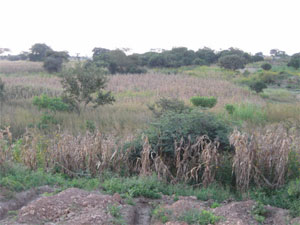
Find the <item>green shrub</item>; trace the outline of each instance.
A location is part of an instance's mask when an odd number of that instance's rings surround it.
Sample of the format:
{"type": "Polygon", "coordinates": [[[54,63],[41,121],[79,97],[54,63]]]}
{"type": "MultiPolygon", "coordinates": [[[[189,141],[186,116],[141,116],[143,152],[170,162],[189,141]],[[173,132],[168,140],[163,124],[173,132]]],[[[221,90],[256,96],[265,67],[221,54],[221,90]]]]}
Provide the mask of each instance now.
{"type": "Polygon", "coordinates": [[[160,222],[164,223],[168,222],[171,218],[171,211],[161,207],[162,206],[157,206],[152,212],[152,217],[156,219],[157,220],[162,221],[160,222]]]}
{"type": "Polygon", "coordinates": [[[264,91],[262,90],[268,87],[267,86],[264,82],[260,81],[253,81],[249,86],[251,90],[253,90],[257,93],[264,91]]]}
{"type": "Polygon", "coordinates": [[[156,199],[161,198],[161,196],[159,188],[161,185],[159,181],[154,177],[146,178],[130,177],[132,178],[120,178],[116,177],[114,178],[108,179],[103,182],[101,186],[107,192],[111,194],[115,193],[124,194],[128,194],[132,197],[137,197],[144,196],[144,197],[156,199]]]}
{"type": "Polygon", "coordinates": [[[216,216],[211,212],[204,210],[203,209],[200,213],[198,210],[192,209],[194,210],[189,210],[184,212],[179,218],[180,221],[183,221],[189,224],[206,225],[214,224],[220,221],[221,217],[216,216]]]}
{"type": "Polygon", "coordinates": [[[271,64],[267,63],[265,63],[261,65],[261,68],[264,70],[270,70],[272,68],[271,64]]]}
{"type": "Polygon", "coordinates": [[[69,110],[69,106],[65,103],[63,102],[61,98],[55,97],[50,97],[45,94],[41,95],[43,96],[35,96],[33,100],[33,105],[37,106],[39,110],[43,109],[54,112],[59,111],[67,111],[69,110]]]}
{"type": "MultiPolygon", "coordinates": [[[[174,157],[174,144],[175,140],[179,142],[182,137],[187,142],[189,135],[193,143],[198,136],[208,135],[211,140],[218,140],[220,143],[220,149],[225,150],[229,150],[230,148],[228,136],[232,129],[225,121],[217,117],[212,113],[196,111],[192,111],[191,113],[183,113],[179,114],[173,113],[169,113],[164,115],[155,122],[150,124],[149,128],[144,131],[144,135],[148,137],[150,144],[155,153],[159,150],[168,157],[174,157]]],[[[140,157],[140,152],[142,151],[143,139],[141,135],[137,139],[130,143],[127,143],[124,147],[125,149],[130,148],[136,149],[131,153],[131,157],[134,161],[138,157],[140,157]]]]}
{"type": "Polygon", "coordinates": [[[211,108],[215,106],[217,102],[217,98],[215,97],[195,96],[190,99],[190,100],[194,106],[200,106],[204,108],[211,108]]]}
{"type": "Polygon", "coordinates": [[[225,107],[226,111],[231,115],[233,114],[235,110],[235,106],[231,104],[226,104],[225,107]]]}
{"type": "Polygon", "coordinates": [[[148,108],[152,111],[155,116],[155,117],[159,117],[168,112],[180,113],[191,110],[188,108],[190,107],[185,106],[184,102],[180,100],[176,99],[172,99],[162,98],[156,102],[152,105],[149,105],[148,108]]]}
{"type": "Polygon", "coordinates": [[[246,62],[244,58],[238,55],[224,55],[226,56],[221,56],[219,59],[219,65],[227,69],[237,70],[238,69],[243,69],[245,66],[246,62]]]}
{"type": "Polygon", "coordinates": [[[256,221],[260,223],[263,223],[265,219],[265,217],[268,212],[264,205],[260,202],[258,202],[252,207],[251,212],[251,213],[256,221]]]}

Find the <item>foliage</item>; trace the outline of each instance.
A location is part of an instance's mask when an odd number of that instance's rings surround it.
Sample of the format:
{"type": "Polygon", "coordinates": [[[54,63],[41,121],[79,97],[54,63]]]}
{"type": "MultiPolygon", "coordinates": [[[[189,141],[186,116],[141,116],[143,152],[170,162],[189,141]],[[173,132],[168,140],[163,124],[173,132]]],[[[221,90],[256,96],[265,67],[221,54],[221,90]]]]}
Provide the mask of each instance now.
{"type": "Polygon", "coordinates": [[[226,104],[225,107],[226,111],[231,115],[234,113],[235,109],[236,109],[234,105],[230,104],[226,104]]]}
{"type": "Polygon", "coordinates": [[[44,61],[46,57],[47,53],[48,52],[53,50],[48,46],[45,44],[39,43],[37,43],[33,45],[30,50],[29,59],[31,61],[44,61]]]}
{"type": "Polygon", "coordinates": [[[222,217],[215,216],[213,213],[206,210],[202,210],[200,213],[198,210],[193,209],[183,212],[182,214],[178,219],[181,221],[183,221],[189,224],[206,225],[215,224],[222,219],[220,218],[222,217]]]}
{"type": "Polygon", "coordinates": [[[162,98],[161,98],[153,104],[148,106],[148,107],[156,117],[160,117],[164,114],[168,112],[181,113],[182,113],[189,110],[190,109],[186,106],[185,106],[184,102],[175,98],[174,99],[162,98]]]}
{"type": "Polygon", "coordinates": [[[267,87],[267,86],[264,82],[260,81],[253,81],[249,86],[251,90],[253,90],[257,93],[259,93],[263,91],[263,89],[266,89],[267,87]]]}
{"type": "Polygon", "coordinates": [[[251,213],[256,221],[260,223],[263,223],[265,219],[265,217],[268,212],[268,211],[265,207],[261,202],[258,202],[254,205],[253,206],[251,210],[251,213]]]}
{"type": "Polygon", "coordinates": [[[288,64],[288,66],[295,68],[295,69],[299,69],[300,67],[300,53],[297,53],[293,55],[292,56],[288,64]]]}
{"type": "Polygon", "coordinates": [[[94,67],[90,67],[86,68],[78,64],[75,68],[70,68],[63,71],[62,76],[62,84],[64,89],[63,94],[63,101],[69,105],[73,111],[76,111],[79,115],[81,111],[81,104],[84,104],[84,110],[90,104],[94,109],[101,105],[110,104],[115,101],[114,97],[112,96],[110,92],[104,92],[103,90],[106,86],[107,80],[103,73],[101,69],[94,67]]]}
{"type": "Polygon", "coordinates": [[[103,189],[107,192],[111,194],[117,193],[122,194],[128,193],[131,197],[138,197],[142,196],[144,197],[156,199],[161,198],[160,190],[162,185],[160,183],[155,177],[150,178],[144,177],[140,178],[136,177],[128,178],[119,178],[115,177],[104,181],[101,185],[103,189]]]}
{"type": "Polygon", "coordinates": [[[132,56],[130,57],[126,55],[123,51],[118,49],[116,50],[110,50],[102,48],[94,48],[93,61],[91,64],[93,64],[99,67],[103,67],[108,68],[108,69],[111,74],[122,73],[145,73],[146,71],[142,68],[138,66],[138,63],[136,59],[132,56]]]}
{"type": "Polygon", "coordinates": [[[240,121],[245,122],[252,124],[263,124],[267,122],[267,113],[265,109],[260,106],[255,104],[251,104],[247,103],[249,104],[231,105],[230,107],[230,111],[233,106],[233,110],[232,114],[229,114],[231,119],[238,122],[240,121]]]}
{"type": "MultiPolygon", "coordinates": [[[[179,142],[182,137],[186,143],[190,137],[192,142],[195,142],[196,138],[203,135],[208,135],[209,138],[213,140],[215,139],[219,141],[221,149],[229,149],[229,145],[228,136],[231,129],[225,122],[217,117],[210,113],[194,111],[190,113],[170,113],[165,115],[160,118],[154,123],[152,123],[148,129],[144,131],[144,135],[146,135],[149,139],[149,143],[152,149],[156,152],[161,151],[170,156],[175,154],[174,149],[174,145],[175,141],[179,142]]],[[[141,137],[131,144],[135,144],[135,148],[138,156],[142,150],[142,142],[141,137]]]]}
{"type": "Polygon", "coordinates": [[[93,178],[76,178],[70,179],[61,174],[54,174],[46,172],[41,169],[34,171],[27,168],[18,164],[7,164],[5,170],[0,170],[0,186],[9,190],[14,191],[23,191],[28,189],[45,185],[57,186],[64,189],[71,187],[84,188],[82,189],[92,190],[98,188],[100,183],[99,179],[93,178]]]}
{"type": "Polygon", "coordinates": [[[45,57],[43,66],[47,72],[48,71],[50,73],[56,73],[61,71],[62,69],[62,64],[68,60],[69,56],[67,52],[66,52],[48,51],[46,54],[46,59],[45,57]]]}
{"type": "Polygon", "coordinates": [[[172,211],[166,209],[160,206],[158,206],[152,211],[151,215],[152,213],[153,218],[155,218],[157,220],[162,221],[160,222],[165,223],[167,222],[171,219],[171,215],[172,211]]]}
{"type": "Polygon", "coordinates": [[[221,57],[220,57],[218,62],[220,66],[225,68],[228,69],[236,70],[238,69],[242,69],[244,68],[246,63],[244,59],[244,58],[241,57],[237,55],[226,55],[221,57]]]}
{"type": "Polygon", "coordinates": [[[44,109],[48,111],[56,112],[59,111],[69,111],[69,106],[65,103],[63,102],[62,98],[58,97],[50,97],[45,94],[41,95],[43,96],[35,96],[33,100],[33,105],[37,106],[39,110],[44,109]]]}
{"type": "Polygon", "coordinates": [[[216,97],[196,96],[195,96],[190,99],[190,100],[194,106],[200,106],[204,108],[210,108],[214,107],[217,103],[217,99],[216,97]]]}
{"type": "Polygon", "coordinates": [[[270,70],[272,67],[272,65],[268,63],[265,63],[261,65],[261,68],[264,70],[270,70]]]}

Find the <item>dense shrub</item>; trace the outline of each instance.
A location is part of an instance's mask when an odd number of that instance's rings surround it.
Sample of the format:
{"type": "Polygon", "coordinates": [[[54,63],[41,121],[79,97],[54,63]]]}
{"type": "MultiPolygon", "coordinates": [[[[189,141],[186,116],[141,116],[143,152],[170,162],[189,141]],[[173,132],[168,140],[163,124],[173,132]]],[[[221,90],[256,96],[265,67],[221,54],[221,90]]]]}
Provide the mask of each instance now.
{"type": "Polygon", "coordinates": [[[162,98],[156,102],[152,105],[149,105],[148,107],[156,117],[160,117],[161,116],[167,112],[181,113],[185,111],[189,111],[190,110],[189,107],[185,106],[184,102],[180,100],[176,99],[172,99],[162,98]]]}
{"type": "Polygon", "coordinates": [[[246,63],[244,58],[240,56],[236,55],[226,55],[219,58],[219,64],[220,66],[225,68],[228,69],[236,70],[237,69],[242,69],[244,68],[246,63]]]}
{"type": "Polygon", "coordinates": [[[261,68],[264,70],[270,70],[272,68],[271,64],[267,63],[265,63],[261,65],[261,68]]]}
{"type": "MultiPolygon", "coordinates": [[[[170,113],[166,114],[159,118],[156,122],[152,123],[148,129],[144,131],[144,135],[148,137],[149,143],[154,151],[157,152],[158,150],[162,151],[167,155],[174,156],[174,144],[175,140],[179,142],[182,137],[186,142],[190,136],[192,142],[194,142],[198,136],[206,135],[213,140],[218,140],[220,143],[220,149],[225,150],[231,149],[230,148],[228,136],[232,129],[226,122],[218,118],[213,114],[209,113],[196,111],[193,111],[189,113],[170,113]]],[[[140,157],[140,153],[142,150],[143,141],[141,136],[134,141],[125,145],[125,148],[133,147],[136,150],[132,154],[133,159],[140,157]]]]}
{"type": "Polygon", "coordinates": [[[253,81],[249,86],[251,90],[253,90],[257,93],[259,93],[263,91],[263,89],[267,88],[267,86],[264,82],[260,81],[253,81]]]}
{"type": "Polygon", "coordinates": [[[235,110],[235,106],[231,104],[226,104],[225,107],[226,111],[231,115],[233,114],[235,110]]]}
{"type": "Polygon", "coordinates": [[[53,112],[60,111],[67,111],[69,110],[69,106],[65,103],[63,102],[61,98],[57,97],[50,97],[44,94],[45,95],[39,96],[35,96],[33,100],[33,105],[37,106],[39,110],[43,109],[48,110],[53,112]]]}
{"type": "Polygon", "coordinates": [[[300,66],[300,53],[297,53],[293,55],[292,56],[288,64],[288,66],[295,67],[293,68],[298,69],[300,66]]]}
{"type": "Polygon", "coordinates": [[[195,96],[190,99],[190,100],[194,106],[200,106],[206,108],[211,108],[215,106],[217,102],[217,98],[213,97],[199,96],[195,96]]]}

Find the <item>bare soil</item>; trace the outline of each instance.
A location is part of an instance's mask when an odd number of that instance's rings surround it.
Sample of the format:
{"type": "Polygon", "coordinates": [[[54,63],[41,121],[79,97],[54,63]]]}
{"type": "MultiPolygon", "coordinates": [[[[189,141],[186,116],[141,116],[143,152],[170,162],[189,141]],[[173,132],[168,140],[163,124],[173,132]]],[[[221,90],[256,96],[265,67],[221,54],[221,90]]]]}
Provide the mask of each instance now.
{"type": "MultiPolygon", "coordinates": [[[[134,198],[135,204],[131,205],[126,204],[119,194],[112,195],[107,195],[97,191],[90,192],[75,188],[71,188],[57,194],[53,193],[54,189],[47,186],[17,194],[12,200],[4,200],[0,198],[0,225],[41,225],[86,225],[101,224],[105,225],[116,224],[141,225],[148,225],[152,224],[159,225],[185,225],[188,223],[176,220],[182,213],[188,210],[207,210],[222,218],[216,225],[238,225],[259,224],[250,212],[255,202],[251,200],[236,202],[227,202],[214,209],[210,208],[212,201],[201,201],[192,196],[188,197],[179,197],[179,201],[173,201],[173,196],[163,196],[162,199],[155,200],[144,198],[134,198]],[[172,217],[165,224],[151,216],[152,208],[159,206],[171,212],[172,217]],[[120,210],[121,216],[116,216],[112,209],[112,206],[120,210]],[[41,195],[46,192],[51,194],[41,195]]],[[[269,206],[265,206],[268,212],[265,220],[263,224],[271,225],[300,224],[300,218],[290,218],[287,210],[269,206]]]]}

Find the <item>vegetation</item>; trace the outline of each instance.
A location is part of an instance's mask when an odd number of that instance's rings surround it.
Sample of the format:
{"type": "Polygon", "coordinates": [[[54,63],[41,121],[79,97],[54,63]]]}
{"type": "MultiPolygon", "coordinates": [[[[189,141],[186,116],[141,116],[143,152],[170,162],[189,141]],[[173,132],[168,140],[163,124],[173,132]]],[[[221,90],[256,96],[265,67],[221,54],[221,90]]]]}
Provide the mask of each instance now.
{"type": "Polygon", "coordinates": [[[261,68],[265,70],[270,70],[272,67],[272,65],[268,63],[265,63],[261,65],[261,68]]]}
{"type": "Polygon", "coordinates": [[[81,110],[81,104],[84,104],[84,110],[90,104],[94,109],[101,105],[110,104],[116,100],[114,98],[109,91],[105,93],[103,90],[106,86],[107,80],[104,76],[103,71],[99,69],[94,67],[90,67],[86,68],[82,66],[78,65],[74,68],[71,68],[65,71],[62,75],[62,84],[64,89],[63,94],[63,101],[68,104],[70,108],[80,114],[81,110]]]}
{"type": "Polygon", "coordinates": [[[196,106],[200,106],[204,108],[213,108],[217,103],[217,98],[213,97],[207,97],[195,96],[190,99],[193,105],[196,106]]]}
{"type": "Polygon", "coordinates": [[[179,218],[180,221],[183,221],[189,224],[206,225],[214,224],[221,220],[221,218],[208,211],[204,210],[203,210],[200,212],[196,210],[188,210],[190,211],[185,211],[179,218]]]}
{"type": "MultiPolygon", "coordinates": [[[[264,204],[289,209],[291,216],[299,216],[300,137],[299,132],[300,118],[298,97],[300,88],[300,71],[290,63],[296,56],[290,57],[278,50],[273,51],[274,58],[266,60],[272,68],[266,70],[262,54],[258,53],[253,56],[238,49],[231,48],[220,52],[205,48],[194,51],[184,48],[177,48],[167,51],[128,55],[122,50],[94,49],[93,59],[78,65],[71,61],[67,62],[68,57],[65,52],[56,52],[46,46],[36,45],[29,54],[33,62],[18,61],[14,62],[0,61],[0,96],[1,100],[0,121],[0,187],[15,192],[46,184],[61,188],[74,187],[90,189],[100,188],[109,194],[118,193],[134,205],[133,197],[160,198],[164,195],[172,195],[175,201],[181,196],[195,196],[201,201],[213,200],[212,208],[218,207],[224,200],[250,198],[258,202],[252,210],[253,218],[262,223],[265,217],[264,204]],[[248,72],[242,73],[237,70],[245,66],[248,72]],[[216,62],[224,63],[220,69],[216,62]],[[147,69],[149,73],[141,74],[147,69]]],[[[185,212],[181,219],[188,223],[211,224],[221,219],[206,211],[185,212]]],[[[153,212],[153,216],[162,222],[171,220],[173,216],[160,205],[153,212]]],[[[121,223],[120,207],[113,205],[107,209],[115,220],[121,223]]]]}
{"type": "Polygon", "coordinates": [[[224,68],[229,69],[235,70],[239,69],[243,69],[244,68],[246,63],[244,59],[244,58],[241,57],[237,55],[227,55],[220,57],[218,63],[219,61],[219,65],[224,68]]]}

